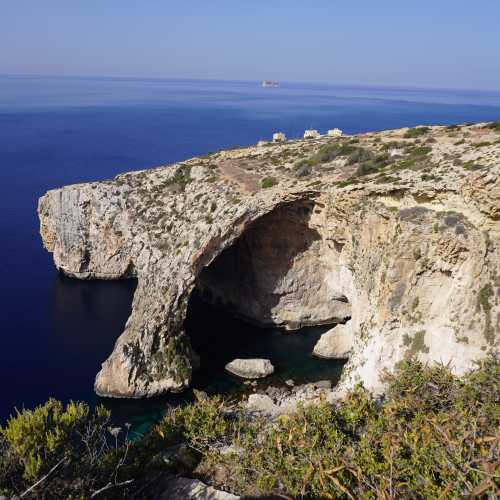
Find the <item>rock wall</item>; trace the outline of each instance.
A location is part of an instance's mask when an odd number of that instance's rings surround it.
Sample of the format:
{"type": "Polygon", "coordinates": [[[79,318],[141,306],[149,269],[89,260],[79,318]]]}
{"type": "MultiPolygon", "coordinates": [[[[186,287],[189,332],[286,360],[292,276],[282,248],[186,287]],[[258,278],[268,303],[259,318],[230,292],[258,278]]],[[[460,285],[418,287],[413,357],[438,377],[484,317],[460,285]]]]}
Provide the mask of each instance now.
{"type": "Polygon", "coordinates": [[[253,223],[234,244],[219,255],[210,266],[203,269],[197,279],[197,284],[205,299],[261,326],[282,326],[288,329],[297,329],[307,325],[330,324],[342,321],[351,316],[351,308],[341,290],[331,277],[336,264],[334,260],[324,258],[327,251],[323,226],[316,223],[317,215],[323,210],[312,199],[279,206],[253,223]]]}
{"type": "Polygon", "coordinates": [[[265,325],[279,325],[293,329],[305,324],[333,323],[351,316],[353,350],[339,386],[345,390],[360,381],[375,392],[383,390],[382,373],[407,357],[416,356],[424,361],[449,363],[460,374],[497,346],[500,327],[500,214],[499,151],[494,130],[482,124],[454,130],[452,136],[443,126],[429,129],[424,154],[415,164],[415,151],[422,153],[422,146],[406,138],[404,130],[337,138],[326,138],[227,151],[165,167],[120,175],[111,181],[70,186],[48,192],[39,202],[40,228],[45,247],[53,253],[55,266],[67,275],[84,279],[115,279],[135,276],[138,280],[132,313],[120,338],[95,380],[97,393],[117,397],[145,397],[186,388],[201,353],[194,353],[183,327],[188,298],[196,285],[213,301],[250,320],[265,325]],[[395,140],[409,152],[374,171],[362,158],[382,154],[395,140]],[[306,176],[296,165],[297,158],[324,158],[325,147],[348,153],[319,162],[306,176]],[[479,145],[464,147],[457,136],[479,145]],[[483,164],[470,166],[479,156],[483,164]]]}

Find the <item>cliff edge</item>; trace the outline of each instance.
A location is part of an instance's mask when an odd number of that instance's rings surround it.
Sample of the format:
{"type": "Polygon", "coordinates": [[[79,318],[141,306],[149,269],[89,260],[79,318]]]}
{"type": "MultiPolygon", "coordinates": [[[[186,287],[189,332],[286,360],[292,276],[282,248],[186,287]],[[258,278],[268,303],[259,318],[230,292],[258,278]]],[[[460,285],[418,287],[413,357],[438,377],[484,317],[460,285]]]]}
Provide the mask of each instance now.
{"type": "Polygon", "coordinates": [[[339,386],[346,390],[359,381],[376,392],[383,391],[382,372],[415,355],[423,361],[447,363],[460,375],[499,344],[500,322],[500,123],[393,130],[347,137],[324,137],[228,150],[153,169],[121,174],[109,181],[74,185],[50,191],[39,200],[40,231],[45,248],[53,254],[55,266],[66,275],[82,279],[138,278],[132,312],[125,329],[95,380],[98,394],[117,397],[147,397],[186,388],[203,352],[194,353],[183,325],[189,298],[195,287],[205,299],[259,325],[296,329],[306,325],[339,323],[351,318],[352,350],[339,386]]]}

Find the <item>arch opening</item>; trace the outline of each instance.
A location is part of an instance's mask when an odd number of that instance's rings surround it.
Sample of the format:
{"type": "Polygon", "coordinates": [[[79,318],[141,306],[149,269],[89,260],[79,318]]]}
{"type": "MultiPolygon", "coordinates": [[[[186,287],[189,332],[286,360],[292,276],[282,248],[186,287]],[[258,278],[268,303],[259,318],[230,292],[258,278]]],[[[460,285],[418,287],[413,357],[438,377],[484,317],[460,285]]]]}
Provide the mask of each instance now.
{"type": "Polygon", "coordinates": [[[245,320],[263,327],[282,327],[288,330],[294,330],[306,326],[341,323],[351,316],[351,307],[345,295],[332,279],[333,267],[329,258],[330,250],[324,237],[320,217],[314,201],[306,200],[281,205],[254,222],[233,245],[225,250],[208,266],[201,271],[196,282],[196,287],[205,301],[229,311],[245,320]]]}
{"type": "Polygon", "coordinates": [[[233,359],[239,357],[268,357],[275,366],[278,377],[297,378],[305,382],[324,377],[337,382],[345,360],[312,358],[313,349],[320,337],[334,325],[348,321],[351,316],[351,304],[340,286],[335,286],[335,259],[331,260],[331,252],[321,224],[321,211],[313,200],[305,200],[281,205],[255,221],[236,241],[202,270],[198,277],[188,305],[185,326],[186,333],[190,336],[193,347],[200,357],[203,376],[207,376],[207,365],[216,371],[233,359]],[[284,333],[288,330],[300,330],[298,335],[284,333]]]}

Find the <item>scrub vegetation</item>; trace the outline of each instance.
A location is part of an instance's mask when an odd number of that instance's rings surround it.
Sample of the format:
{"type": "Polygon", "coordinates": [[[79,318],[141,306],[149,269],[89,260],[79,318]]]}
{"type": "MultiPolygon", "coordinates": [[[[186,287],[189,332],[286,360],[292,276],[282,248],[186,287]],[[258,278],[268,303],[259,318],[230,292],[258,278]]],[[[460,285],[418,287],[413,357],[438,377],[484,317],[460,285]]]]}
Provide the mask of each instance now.
{"type": "Polygon", "coordinates": [[[21,495],[25,498],[155,498],[161,481],[170,473],[179,473],[199,478],[220,488],[246,495],[275,495],[281,498],[416,498],[420,499],[453,498],[495,498],[499,484],[500,368],[497,359],[491,357],[462,379],[452,376],[447,367],[427,367],[413,359],[401,363],[396,373],[387,376],[388,389],[384,398],[376,399],[359,386],[341,402],[332,405],[325,402],[301,408],[297,413],[270,419],[246,412],[236,403],[217,397],[209,398],[199,394],[198,401],[172,410],[146,435],[130,441],[127,428],[110,427],[110,413],[100,406],[93,412],[83,403],[62,404],[54,399],[33,410],[24,410],[14,415],[0,431],[0,494],[21,495]]]}

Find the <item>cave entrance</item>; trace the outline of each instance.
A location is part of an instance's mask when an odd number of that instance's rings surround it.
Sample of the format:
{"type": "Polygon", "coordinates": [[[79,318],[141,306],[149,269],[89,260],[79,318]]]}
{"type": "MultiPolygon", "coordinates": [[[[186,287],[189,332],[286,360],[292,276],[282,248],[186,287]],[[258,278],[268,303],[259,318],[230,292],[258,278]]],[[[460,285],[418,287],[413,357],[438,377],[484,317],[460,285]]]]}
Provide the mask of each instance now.
{"type": "Polygon", "coordinates": [[[351,306],[335,277],[336,249],[331,249],[324,237],[322,205],[312,200],[302,200],[280,205],[251,224],[237,240],[200,272],[188,305],[185,328],[201,361],[201,377],[209,375],[206,371],[210,365],[216,371],[236,357],[263,357],[271,360],[278,376],[303,379],[318,377],[336,379],[340,374],[343,361],[312,358],[311,354],[315,344],[321,335],[335,324],[344,322],[351,317],[351,306]],[[299,335],[283,333],[287,330],[301,330],[299,335]]]}
{"type": "Polygon", "coordinates": [[[292,330],[306,326],[339,323],[351,316],[351,307],[340,285],[336,280],[333,264],[337,260],[323,236],[323,208],[310,199],[281,205],[255,221],[232,246],[223,251],[211,264],[203,269],[198,277],[196,286],[205,301],[221,307],[246,320],[264,327],[277,326],[292,330]]]}

